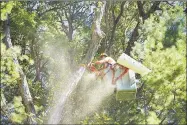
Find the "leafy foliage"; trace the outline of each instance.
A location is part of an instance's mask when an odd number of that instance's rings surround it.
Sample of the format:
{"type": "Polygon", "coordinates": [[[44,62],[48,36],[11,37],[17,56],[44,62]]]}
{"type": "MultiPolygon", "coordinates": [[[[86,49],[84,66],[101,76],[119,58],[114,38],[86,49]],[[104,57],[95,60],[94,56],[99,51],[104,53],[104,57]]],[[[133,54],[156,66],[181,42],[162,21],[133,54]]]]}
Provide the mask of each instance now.
{"type": "MultiPolygon", "coordinates": [[[[96,55],[94,61],[98,59],[100,53],[109,51],[108,48],[112,48],[111,56],[117,59],[122,52],[126,49],[138,22],[139,22],[137,39],[130,55],[135,59],[142,62],[147,67],[153,71],[147,75],[139,78],[140,82],[136,99],[128,101],[116,101],[114,93],[103,100],[96,110],[87,114],[84,118],[78,120],[74,116],[76,113],[76,109],[84,98],[77,96],[86,93],[86,92],[95,85],[90,85],[88,90],[84,89],[87,84],[82,80],[67,102],[66,106],[73,108],[68,110],[73,118],[72,122],[84,124],[186,124],[185,118],[186,106],[186,53],[186,18],[183,12],[184,7],[186,3],[178,1],[172,2],[161,2],[154,12],[147,19],[143,21],[137,3],[133,1],[126,1],[123,7],[124,11],[116,25],[115,20],[120,13],[121,9],[121,2],[115,2],[107,1],[107,3],[101,26],[106,35],[102,42],[96,55]],[[110,47],[111,40],[113,43],[110,47]]],[[[50,107],[54,105],[59,99],[59,95],[66,92],[66,83],[71,77],[72,72],[76,71],[76,67],[80,64],[87,53],[91,40],[91,24],[93,23],[94,11],[97,6],[101,6],[103,2],[73,1],[68,2],[56,1],[11,1],[7,2],[1,2],[1,23],[7,19],[8,14],[10,18],[10,35],[13,48],[7,49],[3,41],[1,44],[1,104],[3,120],[1,120],[2,125],[10,123],[17,124],[28,124],[27,116],[32,115],[27,112],[24,105],[23,100],[20,96],[20,88],[19,83],[20,77],[15,65],[13,58],[14,56],[18,57],[19,65],[23,70],[26,76],[33,100],[38,123],[43,124],[48,118],[50,107]]],[[[154,2],[144,2],[142,3],[145,14],[149,11],[154,2]]],[[[1,31],[1,38],[2,42],[5,35],[5,31],[1,31]]],[[[83,110],[87,108],[87,106],[82,106],[83,110]]]]}
{"type": "Polygon", "coordinates": [[[14,2],[12,1],[8,2],[1,2],[1,20],[3,20],[3,21],[7,19],[7,14],[10,14],[12,9],[14,5],[14,2]]]}
{"type": "Polygon", "coordinates": [[[18,97],[14,97],[13,104],[14,102],[14,110],[15,110],[12,114],[11,112],[11,116],[10,116],[13,123],[23,123],[26,118],[25,108],[24,107],[22,103],[21,102],[22,100],[20,96],[18,97]]]}

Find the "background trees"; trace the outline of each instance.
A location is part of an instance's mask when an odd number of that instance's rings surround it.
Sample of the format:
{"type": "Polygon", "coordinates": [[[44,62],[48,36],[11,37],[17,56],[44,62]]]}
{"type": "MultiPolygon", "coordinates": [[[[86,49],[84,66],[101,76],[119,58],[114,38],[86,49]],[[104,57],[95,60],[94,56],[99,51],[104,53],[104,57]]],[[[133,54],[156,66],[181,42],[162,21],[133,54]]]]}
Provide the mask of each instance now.
{"type": "MultiPolygon", "coordinates": [[[[150,74],[144,77],[137,76],[140,81],[136,100],[120,102],[116,101],[114,94],[103,100],[100,108],[81,120],[73,122],[80,123],[104,123],[145,124],[165,124],[169,123],[176,124],[185,124],[186,98],[185,94],[186,88],[185,80],[186,78],[185,72],[186,42],[186,16],[184,12],[186,4],[185,2],[146,2],[116,1],[118,2],[107,1],[103,13],[98,32],[104,31],[100,33],[105,36],[102,40],[96,38],[97,43],[93,43],[92,25],[97,14],[99,7],[103,4],[102,2],[76,1],[71,2],[53,1],[17,1],[13,2],[1,2],[1,91],[1,124],[14,123],[43,123],[47,117],[52,100],[56,99],[53,95],[59,94],[65,87],[64,83],[76,69],[80,63],[88,63],[94,55],[96,60],[100,53],[105,52],[116,59],[123,51],[144,64],[152,70],[150,74]],[[25,103],[26,95],[32,98],[31,104],[25,103]],[[94,52],[92,46],[98,47],[98,51],[94,52]],[[20,79],[22,84],[27,86],[20,86],[20,79]],[[28,110],[30,106],[32,110],[28,110]],[[27,91],[20,91],[26,89],[27,91]]],[[[78,104],[77,97],[72,95],[73,102],[78,104]]],[[[80,91],[78,87],[76,91],[80,91]]]]}

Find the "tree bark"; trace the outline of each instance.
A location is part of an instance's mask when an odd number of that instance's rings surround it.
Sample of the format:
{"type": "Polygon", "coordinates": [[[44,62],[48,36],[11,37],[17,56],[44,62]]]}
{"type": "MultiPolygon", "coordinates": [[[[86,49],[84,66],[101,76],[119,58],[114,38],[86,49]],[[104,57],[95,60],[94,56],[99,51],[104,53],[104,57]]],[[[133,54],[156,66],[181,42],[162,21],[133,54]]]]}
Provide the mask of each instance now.
{"type": "Polygon", "coordinates": [[[65,16],[68,22],[68,34],[66,34],[68,37],[69,41],[72,41],[73,39],[73,30],[74,32],[73,26],[73,22],[72,18],[71,11],[69,11],[69,17],[66,11],[65,9],[65,16]]]}
{"type": "MultiPolygon", "coordinates": [[[[101,6],[96,9],[94,20],[92,26],[92,30],[91,43],[87,53],[83,61],[84,64],[88,64],[92,60],[96,53],[100,43],[102,39],[105,35],[101,30],[100,28],[101,20],[103,16],[105,6],[106,2],[104,2],[101,6]]],[[[55,108],[56,106],[54,108],[52,112],[50,117],[49,118],[48,123],[58,124],[60,121],[59,117],[61,117],[61,113],[63,113],[63,107],[67,98],[68,98],[71,93],[76,85],[77,85],[83,75],[85,71],[85,67],[80,67],[79,70],[76,71],[78,72],[74,72],[68,82],[70,85],[70,86],[67,92],[65,97],[63,96],[61,96],[61,100],[64,100],[57,104],[61,106],[61,109],[55,108]]]]}
{"type": "MultiPolygon", "coordinates": [[[[13,60],[16,67],[17,73],[18,71],[20,76],[19,83],[19,87],[22,99],[23,99],[23,102],[27,113],[29,114],[28,119],[28,123],[31,124],[37,124],[36,119],[35,121],[36,115],[36,114],[32,98],[28,85],[26,77],[22,69],[20,68],[18,60],[15,54],[13,57],[13,60]]],[[[7,19],[8,20],[4,21],[4,25],[3,29],[5,34],[4,42],[5,42],[7,49],[13,47],[12,44],[10,34],[10,20],[8,15],[7,14],[7,19]]]]}
{"type": "Polygon", "coordinates": [[[110,32],[109,31],[111,27],[110,26],[110,22],[112,22],[108,20],[112,19],[110,17],[109,11],[111,3],[111,1],[107,1],[105,7],[104,21],[106,25],[104,29],[103,29],[106,34],[105,33],[105,37],[106,38],[102,39],[100,46],[101,47],[99,47],[97,52],[100,53],[106,53],[107,48],[107,44],[109,41],[110,32]]]}
{"type": "Polygon", "coordinates": [[[97,9],[99,10],[96,10],[95,15],[95,16],[92,26],[91,44],[90,45],[87,53],[84,59],[83,58],[83,63],[86,64],[90,63],[95,55],[97,51],[99,46],[100,46],[101,40],[105,37],[105,33],[101,30],[100,26],[101,22],[103,16],[106,3],[106,1],[104,1],[102,5],[100,5],[102,6],[97,9]]]}

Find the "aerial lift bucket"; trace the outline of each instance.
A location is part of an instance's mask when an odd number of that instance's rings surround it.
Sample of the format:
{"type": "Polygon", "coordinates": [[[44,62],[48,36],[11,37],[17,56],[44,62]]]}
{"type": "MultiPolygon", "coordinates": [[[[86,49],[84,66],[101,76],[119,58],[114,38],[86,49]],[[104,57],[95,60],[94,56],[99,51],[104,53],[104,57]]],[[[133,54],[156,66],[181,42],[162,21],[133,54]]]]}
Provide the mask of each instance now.
{"type": "MultiPolygon", "coordinates": [[[[117,88],[116,96],[116,100],[121,100],[119,101],[127,100],[131,100],[136,98],[136,94],[137,90],[135,79],[135,73],[131,70],[129,70],[129,72],[125,74],[122,78],[117,81],[116,82],[116,90],[117,88]]],[[[120,72],[119,70],[118,72],[120,72]]]]}
{"type": "MultiPolygon", "coordinates": [[[[135,73],[137,73],[143,76],[152,71],[149,69],[139,62],[138,62],[129,56],[124,53],[118,58],[117,63],[119,64],[130,69],[128,73],[125,74],[122,78],[117,81],[116,82],[116,88],[117,90],[116,95],[116,99],[119,100],[128,100],[135,99],[136,97],[137,88],[136,84],[135,73]]],[[[117,75],[116,78],[122,71],[119,69],[117,69],[116,74],[117,75]]]]}

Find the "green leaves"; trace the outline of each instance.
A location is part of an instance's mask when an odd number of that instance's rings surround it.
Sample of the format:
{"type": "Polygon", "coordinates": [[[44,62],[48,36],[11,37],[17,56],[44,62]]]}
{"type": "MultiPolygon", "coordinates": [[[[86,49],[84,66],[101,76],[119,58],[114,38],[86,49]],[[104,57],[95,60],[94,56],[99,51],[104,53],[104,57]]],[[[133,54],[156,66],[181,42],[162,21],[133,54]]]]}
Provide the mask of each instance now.
{"type": "Polygon", "coordinates": [[[114,124],[114,120],[106,114],[104,113],[100,113],[102,114],[95,113],[92,118],[86,117],[82,122],[81,120],[81,124],[114,124]]]}
{"type": "MultiPolygon", "coordinates": [[[[183,26],[185,22],[181,21],[180,17],[178,16],[182,14],[177,9],[165,8],[162,14],[158,17],[152,16],[146,21],[142,27],[142,35],[143,35],[142,39],[144,39],[144,44],[141,44],[141,41],[138,41],[135,45],[132,55],[138,59],[142,59],[141,55],[144,55],[143,60],[143,64],[152,70],[152,72],[140,79],[146,84],[144,88],[146,91],[146,100],[150,100],[149,101],[147,112],[149,113],[147,120],[148,124],[160,124],[161,120],[163,124],[167,124],[169,120],[172,121],[177,120],[184,124],[183,117],[179,117],[180,108],[184,108],[184,105],[182,103],[186,101],[185,92],[186,85],[185,83],[186,79],[185,72],[186,57],[185,50],[186,43],[185,43],[183,26]],[[155,95],[151,98],[149,90],[153,90],[152,94],[155,95]],[[171,109],[176,110],[175,114],[170,112],[171,109]],[[175,13],[171,12],[174,11],[175,13]]],[[[177,6],[180,11],[181,7],[177,6]]]]}
{"type": "Polygon", "coordinates": [[[97,1],[97,6],[100,7],[101,7],[103,3],[99,1],[98,3],[97,1]]]}
{"type": "Polygon", "coordinates": [[[19,74],[16,70],[15,67],[16,69],[16,67],[13,61],[13,52],[14,54],[17,53],[13,50],[15,50],[15,48],[6,50],[6,48],[4,44],[2,42],[1,45],[1,50],[2,54],[1,59],[1,79],[2,79],[1,83],[4,84],[8,84],[6,85],[13,84],[17,83],[17,79],[19,78],[19,74]]]}
{"type": "MultiPolygon", "coordinates": [[[[91,30],[89,27],[92,22],[93,16],[90,12],[89,2],[87,3],[81,2],[77,5],[76,2],[65,3],[57,2],[44,2],[40,1],[39,3],[32,1],[29,2],[11,1],[9,2],[1,2],[1,20],[5,22],[7,13],[10,15],[10,24],[11,38],[14,48],[7,50],[4,44],[1,43],[1,82],[3,86],[2,97],[2,102],[5,106],[5,102],[14,104],[14,110],[11,114],[11,120],[16,124],[23,124],[27,116],[34,114],[26,114],[20,97],[14,96],[19,94],[18,87],[19,75],[15,68],[13,57],[15,55],[18,57],[20,64],[26,75],[32,93],[35,109],[39,116],[37,119],[38,123],[43,123],[43,117],[47,115],[45,110],[52,100],[58,100],[58,98],[53,98],[54,93],[62,94],[65,90],[66,86],[65,81],[71,77],[70,70],[71,65],[68,62],[73,62],[75,66],[80,63],[88,50],[91,37],[90,34],[91,30]],[[69,28],[68,20],[72,19],[73,33],[73,40],[68,40],[67,36],[69,28]],[[51,10],[42,16],[37,16],[49,9],[51,10]],[[37,75],[43,79],[36,82],[37,75]],[[64,21],[64,27],[62,27],[61,21],[64,21]],[[67,20],[66,18],[65,11],[67,12],[67,20]]],[[[183,7],[176,4],[173,8],[162,2],[159,7],[162,9],[162,12],[156,12],[148,19],[143,24],[139,19],[139,13],[136,2],[125,2],[124,11],[116,27],[114,41],[111,54],[116,58],[127,48],[127,42],[131,37],[134,28],[139,20],[140,22],[140,27],[138,30],[138,39],[132,52],[133,57],[138,60],[141,60],[143,64],[153,71],[140,80],[145,85],[142,90],[145,90],[145,99],[141,90],[139,93],[137,100],[122,102],[116,102],[113,94],[100,106],[98,111],[90,113],[81,123],[84,124],[138,124],[145,124],[144,100],[147,104],[146,111],[148,114],[146,118],[148,124],[159,124],[166,117],[162,124],[168,123],[168,121],[179,121],[178,124],[185,124],[185,120],[183,110],[186,105],[186,77],[185,73],[186,67],[186,38],[185,33],[186,19],[182,11],[183,7]],[[138,106],[142,111],[136,110],[138,106]],[[104,109],[107,113],[103,113],[104,109]]],[[[101,27],[105,30],[106,36],[101,46],[101,51],[108,51],[107,48],[110,41],[113,24],[112,10],[115,16],[119,15],[120,11],[120,2],[115,2],[114,6],[107,2],[104,18],[101,27]]],[[[70,98],[73,105],[72,110],[76,112],[76,107],[79,103],[72,99],[84,98],[76,95],[70,98]]],[[[144,7],[146,13],[152,3],[145,2],[144,7]]],[[[103,3],[99,1],[97,10],[103,3]]],[[[1,40],[4,36],[1,33],[1,40]]],[[[77,88],[77,92],[81,89],[77,88]]]]}
{"type": "Polygon", "coordinates": [[[22,62],[24,60],[28,61],[29,59],[30,58],[26,55],[22,55],[24,56],[20,56],[19,58],[22,62]]]}
{"type": "Polygon", "coordinates": [[[4,21],[7,19],[7,14],[10,14],[12,9],[14,5],[14,2],[12,1],[8,2],[1,2],[1,20],[4,21]]]}
{"type": "Polygon", "coordinates": [[[160,122],[159,118],[158,120],[156,113],[155,115],[155,112],[149,112],[148,118],[147,119],[147,123],[150,124],[159,124],[160,122]]]}
{"type": "Polygon", "coordinates": [[[26,115],[24,106],[23,106],[22,102],[22,98],[19,96],[15,96],[13,101],[14,105],[14,108],[15,112],[11,113],[11,117],[10,115],[11,119],[11,121],[14,123],[20,123],[18,124],[23,123],[24,120],[26,120],[27,115],[26,115]]]}

